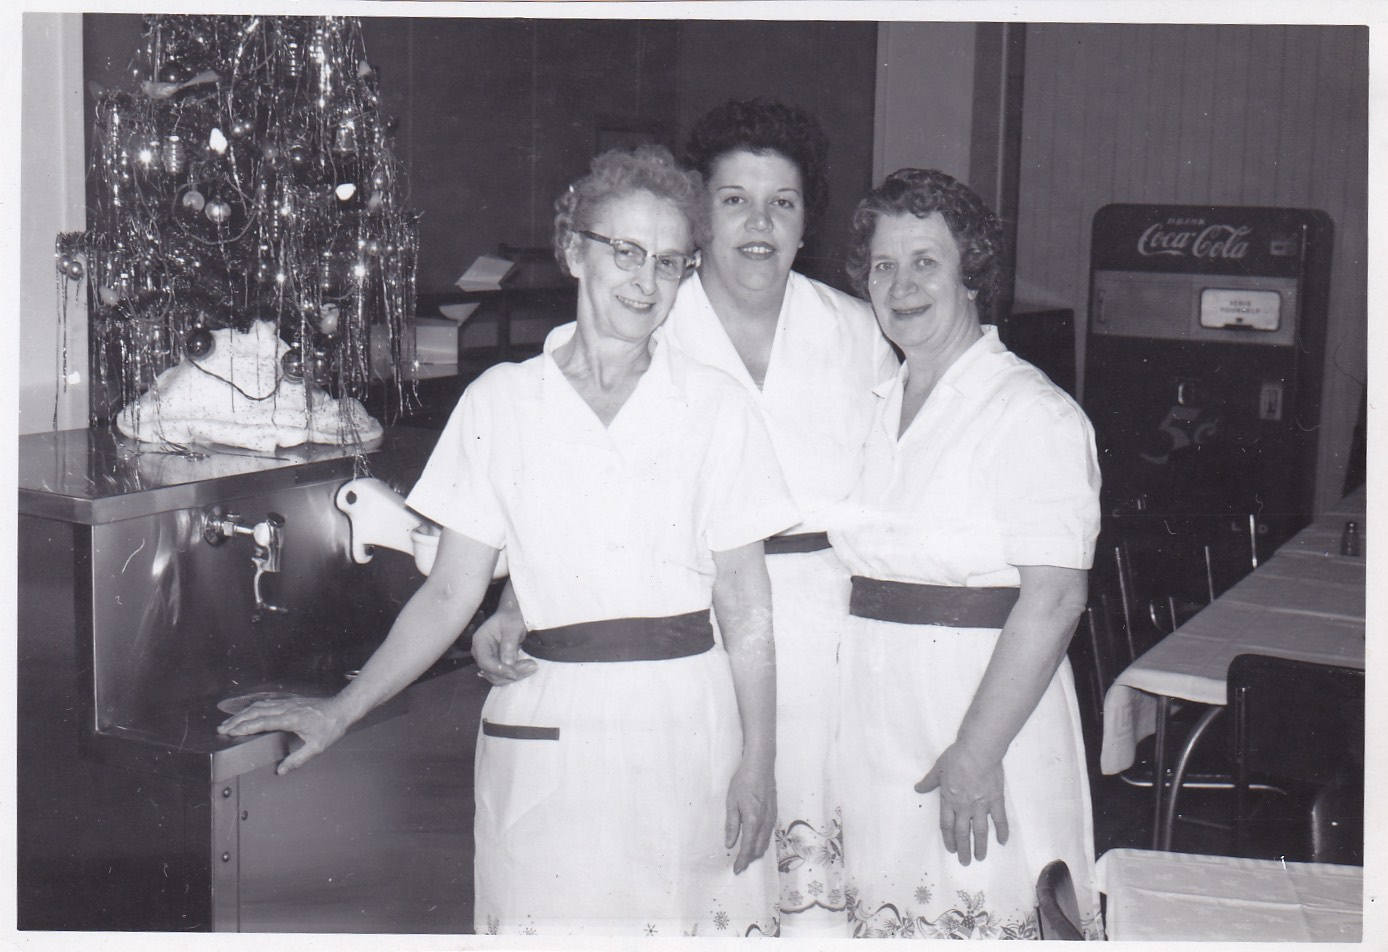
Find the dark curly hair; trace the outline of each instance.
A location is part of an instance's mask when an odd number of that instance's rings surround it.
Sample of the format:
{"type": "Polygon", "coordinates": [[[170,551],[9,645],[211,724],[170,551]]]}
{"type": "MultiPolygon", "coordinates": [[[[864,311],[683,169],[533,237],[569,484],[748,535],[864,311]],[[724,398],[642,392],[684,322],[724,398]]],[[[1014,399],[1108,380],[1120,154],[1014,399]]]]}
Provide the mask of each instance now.
{"type": "Polygon", "coordinates": [[[691,240],[707,232],[708,209],[702,180],[698,173],[679,167],[670,151],[660,145],[642,145],[631,149],[612,149],[597,156],[591,161],[589,173],[571,184],[555,202],[554,247],[556,257],[563,271],[569,274],[565,251],[574,232],[589,230],[604,202],[639,191],[645,191],[674,205],[689,220],[691,240]]]}
{"type": "Polygon", "coordinates": [[[828,140],[819,123],[809,112],[775,101],[752,99],[748,100],[730,100],[704,114],[694,125],[686,145],[684,162],[701,173],[707,183],[717,161],[728,153],[744,150],[754,153],[774,152],[784,157],[797,167],[804,187],[806,233],[810,232],[824,210],[828,196],[827,169],[828,140]]]}
{"type": "Polygon", "coordinates": [[[1001,222],[973,190],[942,171],[906,168],[894,172],[859,202],[852,219],[851,238],[845,269],[855,289],[866,298],[870,259],[870,243],[880,217],[910,214],[920,218],[939,212],[959,247],[961,275],[965,287],[976,291],[978,311],[986,320],[1003,293],[1004,267],[1004,230],[1001,222]]]}

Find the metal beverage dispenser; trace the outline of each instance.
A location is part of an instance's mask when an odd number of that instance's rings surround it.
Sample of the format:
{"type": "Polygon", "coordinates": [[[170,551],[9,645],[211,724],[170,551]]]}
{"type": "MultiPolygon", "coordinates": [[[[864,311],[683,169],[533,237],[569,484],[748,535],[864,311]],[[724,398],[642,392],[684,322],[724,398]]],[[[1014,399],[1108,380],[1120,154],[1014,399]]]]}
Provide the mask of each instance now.
{"type": "Polygon", "coordinates": [[[1309,520],[1312,508],[1332,232],[1331,220],[1323,212],[1288,208],[1115,204],[1102,207],[1093,218],[1090,298],[1083,404],[1095,427],[1100,450],[1105,528],[1110,536],[1142,521],[1203,520],[1251,530],[1255,550],[1269,551],[1309,520]]]}
{"type": "Polygon", "coordinates": [[[411,549],[408,520],[391,547],[388,534],[360,517],[377,485],[412,485],[438,434],[395,426],[370,450],[313,445],[266,454],[239,451],[179,453],[134,444],[101,429],[23,435],[19,441],[17,757],[17,919],[20,930],[460,933],[471,928],[471,758],[485,689],[461,640],[421,679],[354,726],[338,743],[298,771],[276,775],[290,739],[280,732],[230,740],[215,733],[219,721],[254,699],[282,693],[329,695],[354,676],[424,576],[421,560],[387,548],[411,549]]]}

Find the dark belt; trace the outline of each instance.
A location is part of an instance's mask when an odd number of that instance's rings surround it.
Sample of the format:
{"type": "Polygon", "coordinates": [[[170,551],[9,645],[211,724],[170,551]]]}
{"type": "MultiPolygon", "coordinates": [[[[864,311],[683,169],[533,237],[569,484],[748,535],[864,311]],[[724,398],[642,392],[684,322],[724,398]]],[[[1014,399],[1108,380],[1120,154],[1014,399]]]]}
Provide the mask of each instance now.
{"type": "Polygon", "coordinates": [[[662,617],[609,619],[529,631],[520,647],[533,657],[554,662],[608,662],[666,660],[698,655],[713,647],[714,641],[709,609],[679,615],[662,617]]]}
{"type": "Polygon", "coordinates": [[[1019,589],[1014,587],[959,587],[909,583],[853,576],[849,611],[854,616],[903,624],[928,625],[962,628],[1002,628],[1019,595],[1019,589]]]}
{"type": "Polygon", "coordinates": [[[805,553],[829,549],[831,545],[826,532],[809,532],[772,536],[763,541],[765,555],[805,553]]]}

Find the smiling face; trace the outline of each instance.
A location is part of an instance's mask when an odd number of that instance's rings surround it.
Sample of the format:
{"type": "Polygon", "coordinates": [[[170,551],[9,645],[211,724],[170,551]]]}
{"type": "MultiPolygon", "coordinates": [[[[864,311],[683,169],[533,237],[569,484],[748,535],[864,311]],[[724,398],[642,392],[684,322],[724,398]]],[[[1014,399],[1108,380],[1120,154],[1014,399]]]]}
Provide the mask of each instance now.
{"type": "Polygon", "coordinates": [[[705,252],[701,275],[728,288],[753,292],[784,288],[805,231],[805,199],[800,172],[795,164],[779,153],[739,150],[723,155],[714,164],[707,186],[711,202],[711,240],[705,252]]]}
{"type": "Polygon", "coordinates": [[[885,335],[905,352],[948,353],[977,339],[980,330],[974,292],[963,284],[958,245],[940,213],[934,212],[923,218],[908,213],[878,218],[869,245],[868,291],[877,319],[885,335]]]}
{"type": "Polygon", "coordinates": [[[604,243],[571,232],[564,254],[571,273],[578,279],[578,320],[601,337],[629,341],[644,341],[669,314],[680,281],[655,276],[656,255],[664,253],[692,254],[693,246],[688,219],[673,203],[642,190],[607,200],[598,209],[587,229],[603,236],[635,243],[647,251],[647,259],[641,267],[629,272],[618,267],[612,249],[604,243]]]}

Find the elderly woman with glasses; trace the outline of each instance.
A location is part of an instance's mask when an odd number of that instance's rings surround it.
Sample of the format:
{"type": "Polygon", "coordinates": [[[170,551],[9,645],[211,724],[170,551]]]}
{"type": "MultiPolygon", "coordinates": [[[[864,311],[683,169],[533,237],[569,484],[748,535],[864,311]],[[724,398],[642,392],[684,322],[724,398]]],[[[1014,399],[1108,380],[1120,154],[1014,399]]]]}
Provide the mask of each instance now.
{"type": "MultiPolygon", "coordinates": [[[[827,198],[827,140],[815,117],[797,108],[769,100],[729,100],[696,121],[686,147],[686,162],[705,177],[708,224],[698,269],[681,286],[662,336],[672,347],[727,374],[740,385],[766,425],[802,520],[766,541],[777,648],[777,852],[781,936],[847,936],[840,819],[829,773],[831,741],[837,724],[836,655],[849,579],[825,535],[835,509],[853,488],[875,401],[870,388],[896,371],[897,360],[864,302],[794,271],[793,266],[806,237],[821,218],[827,198]]],[[[525,676],[528,663],[510,648],[524,632],[505,606],[479,633],[473,644],[480,664],[496,681],[525,676]]]]}
{"type": "Polygon", "coordinates": [[[514,594],[529,630],[523,644],[531,676],[493,688],[484,704],[476,763],[476,931],[557,935],[744,935],[775,932],[775,866],[764,854],[774,821],[775,655],[770,626],[770,594],[761,541],[798,519],[762,422],[734,382],[654,338],[695,258],[694,233],[705,212],[699,177],[677,168],[666,149],[605,153],[557,202],[556,255],[578,282],[576,322],[552,331],[539,358],[491,368],[467,389],[407,503],[443,527],[436,563],[360,676],[333,699],[256,706],[222,726],[226,734],[292,729],[306,741],[281,767],[295,768],[341,735],[348,725],[412,681],[457,638],[476,610],[504,548],[514,594]]]}

